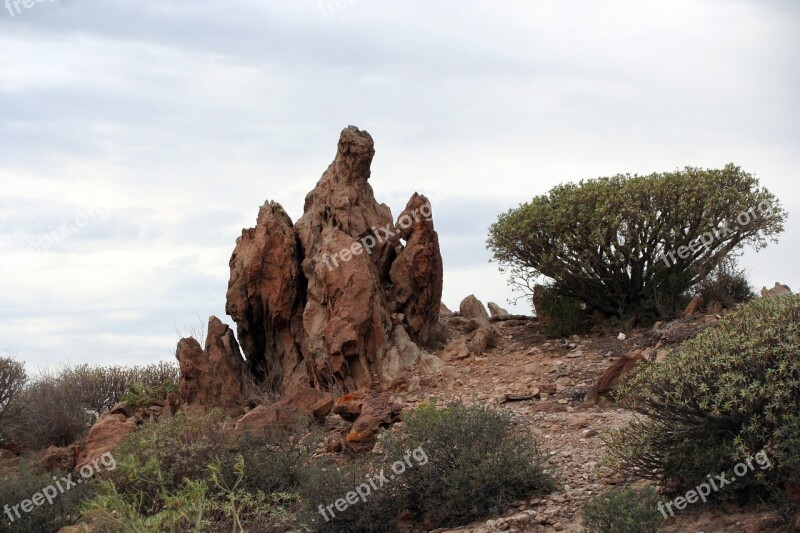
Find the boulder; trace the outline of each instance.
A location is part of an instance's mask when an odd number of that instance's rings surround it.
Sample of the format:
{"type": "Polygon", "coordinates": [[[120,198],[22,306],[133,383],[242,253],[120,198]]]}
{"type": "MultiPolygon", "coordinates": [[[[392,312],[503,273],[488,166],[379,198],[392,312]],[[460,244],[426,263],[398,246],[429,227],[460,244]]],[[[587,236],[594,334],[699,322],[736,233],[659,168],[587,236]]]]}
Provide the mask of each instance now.
{"type": "Polygon", "coordinates": [[[126,417],[122,414],[104,413],[97,422],[92,426],[86,439],[86,443],[75,463],[75,470],[79,470],[83,466],[89,464],[96,459],[100,458],[104,453],[112,451],[122,440],[126,436],[137,428],[135,419],[126,417]]]}
{"type": "Polygon", "coordinates": [[[694,296],[691,300],[685,309],[682,315],[684,317],[688,317],[701,311],[703,303],[703,298],[700,296],[694,296]]]}
{"type": "Polygon", "coordinates": [[[77,445],[66,447],[61,447],[51,446],[46,449],[42,458],[42,465],[45,471],[49,472],[62,471],[72,471],[75,466],[77,456],[79,451],[77,445]]]}
{"type": "Polygon", "coordinates": [[[368,389],[362,389],[352,393],[348,394],[339,398],[334,405],[333,412],[352,424],[345,433],[343,445],[348,451],[357,454],[368,452],[373,448],[377,441],[377,436],[381,427],[387,427],[398,421],[402,408],[397,404],[391,403],[375,391],[368,389]]]}
{"type": "Polygon", "coordinates": [[[481,326],[466,335],[456,338],[449,342],[442,352],[441,357],[443,361],[452,361],[469,357],[482,355],[489,346],[494,343],[496,336],[495,331],[490,327],[481,326]]]}
{"type": "Polygon", "coordinates": [[[603,373],[598,379],[590,390],[585,399],[591,401],[595,401],[602,396],[614,390],[619,384],[623,377],[640,363],[647,363],[647,359],[643,356],[641,352],[635,351],[621,357],[612,363],[603,373]]]}
{"type": "Polygon", "coordinates": [[[453,313],[444,303],[440,303],[439,314],[439,318],[449,318],[453,316],[453,313]]]}
{"type": "Polygon", "coordinates": [[[460,314],[463,318],[475,320],[480,326],[490,327],[489,315],[481,302],[473,295],[469,295],[461,301],[459,308],[460,314]]]}
{"type": "Polygon", "coordinates": [[[322,421],[331,411],[335,401],[331,394],[313,388],[307,387],[296,392],[293,396],[268,405],[259,405],[238,419],[235,426],[236,431],[255,433],[279,425],[285,428],[290,428],[301,419],[322,421]]]}
{"type": "Polygon", "coordinates": [[[497,304],[493,302],[489,302],[487,305],[491,318],[506,317],[510,315],[507,310],[501,307],[497,304]]]}
{"type": "Polygon", "coordinates": [[[248,372],[232,330],[217,318],[213,316],[209,318],[205,350],[201,348],[197,340],[193,338],[182,339],[178,344],[176,356],[179,362],[181,373],[179,388],[179,394],[182,404],[188,407],[201,407],[206,408],[221,407],[230,415],[241,413],[246,396],[245,392],[248,372]]]}
{"type": "Polygon", "coordinates": [[[791,289],[786,285],[776,282],[773,288],[769,289],[762,287],[761,292],[761,297],[770,298],[781,296],[788,294],[792,294],[791,289]]]}

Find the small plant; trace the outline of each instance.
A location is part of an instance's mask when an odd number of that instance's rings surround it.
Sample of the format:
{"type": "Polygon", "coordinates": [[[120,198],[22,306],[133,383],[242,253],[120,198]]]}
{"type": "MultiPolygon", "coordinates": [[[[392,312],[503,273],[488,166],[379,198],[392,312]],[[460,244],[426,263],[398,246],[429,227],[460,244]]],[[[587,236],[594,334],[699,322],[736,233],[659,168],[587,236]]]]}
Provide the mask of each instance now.
{"type": "Polygon", "coordinates": [[[120,400],[129,404],[134,409],[151,404],[157,401],[162,401],[166,399],[167,395],[171,392],[177,392],[178,388],[177,383],[173,382],[169,382],[154,386],[150,386],[143,384],[137,384],[131,385],[129,392],[122,396],[120,400]]]}
{"type": "Polygon", "coordinates": [[[427,457],[426,463],[407,470],[402,477],[402,483],[407,483],[407,498],[409,507],[418,519],[427,521],[436,526],[449,526],[467,523],[472,520],[503,511],[514,501],[532,494],[549,492],[553,486],[552,480],[544,471],[544,457],[533,436],[514,425],[509,415],[480,405],[465,405],[458,402],[439,409],[433,400],[405,418],[402,430],[385,434],[386,457],[397,459],[407,450],[422,447],[427,457]]]}
{"type": "MultiPolygon", "coordinates": [[[[30,533],[55,532],[66,526],[73,524],[78,514],[78,507],[83,500],[91,495],[92,489],[91,484],[81,484],[57,496],[53,501],[52,505],[46,503],[40,506],[35,506],[31,512],[25,513],[20,510],[20,515],[18,519],[13,510],[11,512],[15,521],[11,522],[6,514],[0,514],[0,533],[30,533]]],[[[5,505],[12,507],[33,496],[32,495],[53,484],[53,475],[58,479],[67,473],[50,473],[33,471],[23,465],[16,475],[0,478],[0,506],[5,505]]]]}
{"type": "Polygon", "coordinates": [[[706,304],[717,302],[727,308],[732,308],[737,304],[752,300],[756,295],[747,278],[745,272],[737,267],[735,259],[727,256],[711,273],[708,277],[692,289],[691,296],[701,296],[706,304]]]}
{"type": "Polygon", "coordinates": [[[657,507],[659,500],[656,490],[652,487],[647,487],[643,490],[639,490],[629,487],[622,489],[614,489],[598,496],[585,505],[583,512],[583,525],[587,533],[654,533],[658,531],[663,518],[657,507]]]}

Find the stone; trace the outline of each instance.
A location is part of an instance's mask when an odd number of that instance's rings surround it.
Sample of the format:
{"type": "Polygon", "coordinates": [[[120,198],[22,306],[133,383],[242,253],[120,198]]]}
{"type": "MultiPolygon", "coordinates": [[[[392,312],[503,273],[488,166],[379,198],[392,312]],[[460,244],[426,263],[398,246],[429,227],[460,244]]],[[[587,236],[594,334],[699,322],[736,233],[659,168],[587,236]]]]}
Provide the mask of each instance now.
{"type": "Polygon", "coordinates": [[[75,463],[75,470],[79,470],[82,466],[86,465],[99,458],[104,454],[111,451],[129,434],[135,430],[136,422],[134,418],[125,416],[119,413],[104,413],[100,418],[91,428],[86,439],[86,443],[78,457],[75,463]]]}
{"type": "Polygon", "coordinates": [[[697,313],[701,310],[703,304],[703,300],[701,296],[694,296],[691,300],[684,311],[682,315],[683,317],[687,317],[697,313]]]}
{"type": "Polygon", "coordinates": [[[205,350],[201,349],[199,342],[193,338],[182,339],[178,344],[176,355],[180,365],[181,375],[179,386],[179,394],[182,404],[188,407],[201,407],[205,408],[222,407],[227,413],[232,415],[241,413],[246,397],[245,389],[249,372],[242,357],[238,344],[232,330],[217,318],[213,316],[209,318],[205,350]]]}
{"type": "Polygon", "coordinates": [[[772,298],[788,294],[792,294],[791,289],[786,285],[776,282],[773,288],[769,289],[763,286],[760,292],[761,297],[768,298],[772,298]]]}
{"type": "Polygon", "coordinates": [[[45,471],[49,472],[64,471],[72,471],[75,466],[76,458],[78,454],[78,449],[77,445],[66,447],[61,447],[51,446],[46,449],[42,458],[42,465],[45,471]]]}
{"type": "Polygon", "coordinates": [[[453,317],[453,312],[442,302],[440,305],[439,318],[448,318],[453,317]]]}
{"type": "Polygon", "coordinates": [[[360,454],[368,452],[376,445],[379,428],[387,427],[398,421],[402,409],[400,405],[388,401],[381,395],[370,389],[362,389],[352,393],[348,394],[339,398],[333,408],[333,412],[352,424],[344,437],[343,444],[344,448],[353,453],[360,454]]]}
{"type": "Polygon", "coordinates": [[[505,309],[501,307],[497,304],[493,302],[489,302],[487,305],[490,315],[493,318],[501,317],[505,317],[509,316],[509,312],[505,309]]]}
{"type": "Polygon", "coordinates": [[[647,362],[644,356],[638,351],[634,351],[614,361],[603,373],[597,380],[586,396],[586,400],[595,401],[600,397],[614,390],[619,384],[621,379],[629,372],[639,364],[647,362]]]}
{"type": "Polygon", "coordinates": [[[112,407],[109,412],[112,414],[121,414],[127,418],[133,416],[134,416],[134,409],[126,402],[119,402],[112,407]]]}
{"type": "Polygon", "coordinates": [[[472,319],[478,322],[480,326],[490,327],[489,315],[482,303],[473,295],[469,295],[461,301],[459,308],[460,316],[467,319],[472,319]]]}

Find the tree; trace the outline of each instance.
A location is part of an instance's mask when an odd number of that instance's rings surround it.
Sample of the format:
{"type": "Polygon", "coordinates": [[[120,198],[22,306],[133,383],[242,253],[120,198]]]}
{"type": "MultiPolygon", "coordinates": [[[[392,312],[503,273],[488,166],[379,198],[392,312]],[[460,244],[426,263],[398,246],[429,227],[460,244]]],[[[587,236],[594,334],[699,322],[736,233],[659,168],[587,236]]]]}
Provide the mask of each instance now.
{"type": "Polygon", "coordinates": [[[27,376],[23,364],[9,356],[0,357],[0,419],[2,419],[8,406],[20,393],[24,387],[27,381],[27,376]]]}
{"type": "Polygon", "coordinates": [[[607,315],[644,314],[661,315],[673,313],[677,298],[702,280],[729,254],[735,254],[747,244],[760,250],[781,233],[786,216],[774,195],[760,186],[757,179],[732,163],[721,169],[704,169],[688,167],[680,171],[639,176],[626,174],[558,185],[548,192],[501,215],[491,227],[487,244],[502,271],[510,274],[509,284],[526,295],[532,295],[534,283],[542,276],[549,279],[557,295],[582,301],[590,314],[596,308],[607,315]]]}

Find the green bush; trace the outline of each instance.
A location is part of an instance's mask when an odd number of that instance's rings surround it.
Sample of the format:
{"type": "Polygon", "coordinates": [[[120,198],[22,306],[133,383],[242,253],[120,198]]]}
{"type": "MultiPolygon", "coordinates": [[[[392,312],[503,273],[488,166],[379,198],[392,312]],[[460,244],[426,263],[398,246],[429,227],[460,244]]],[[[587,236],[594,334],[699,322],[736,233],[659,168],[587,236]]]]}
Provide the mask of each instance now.
{"type": "Polygon", "coordinates": [[[365,501],[359,500],[341,512],[334,508],[326,510],[327,506],[336,504],[337,500],[344,499],[348,493],[356,491],[359,486],[378,476],[381,469],[388,471],[390,466],[378,460],[361,458],[341,466],[327,460],[317,461],[308,471],[300,493],[307,505],[303,515],[303,522],[310,525],[314,531],[322,533],[356,532],[363,533],[389,533],[397,531],[396,518],[407,506],[408,486],[404,479],[398,478],[381,487],[379,481],[374,483],[380,490],[370,490],[365,501]]]}
{"type": "MultiPolygon", "coordinates": [[[[55,533],[65,526],[73,524],[78,515],[78,506],[83,500],[91,495],[91,484],[82,484],[74,487],[56,497],[51,505],[46,502],[40,506],[35,506],[30,513],[25,513],[19,508],[20,518],[16,518],[16,513],[12,510],[13,523],[4,510],[0,510],[0,533],[55,533]]],[[[16,475],[0,478],[0,505],[7,506],[11,508],[46,488],[54,484],[53,475],[58,479],[68,474],[63,472],[58,473],[34,472],[23,465],[16,475]]]]}
{"type": "Polygon", "coordinates": [[[437,410],[435,402],[429,402],[404,418],[402,429],[385,434],[386,458],[397,460],[408,450],[422,448],[427,462],[406,470],[401,479],[408,487],[407,498],[409,507],[418,519],[425,520],[438,527],[456,525],[504,511],[513,501],[535,493],[545,493],[553,488],[552,480],[544,471],[544,459],[539,447],[531,434],[515,426],[509,415],[480,405],[465,405],[458,402],[437,410]]]}
{"type": "Polygon", "coordinates": [[[127,393],[121,396],[120,401],[126,402],[134,409],[150,404],[156,401],[162,401],[166,399],[167,395],[171,392],[177,392],[178,388],[178,384],[174,382],[169,382],[153,386],[141,384],[135,384],[131,385],[127,393]]]}
{"type": "Polygon", "coordinates": [[[113,481],[100,481],[97,495],[83,507],[83,518],[92,522],[92,531],[99,533],[161,533],[167,531],[197,531],[217,533],[256,531],[266,533],[282,533],[286,531],[305,531],[294,526],[299,503],[297,495],[276,493],[270,494],[245,492],[240,486],[244,476],[244,462],[240,457],[233,466],[232,476],[234,481],[231,485],[224,481],[224,469],[218,461],[213,461],[207,469],[207,474],[198,480],[185,479],[179,487],[168,488],[160,484],[161,505],[147,514],[142,512],[141,499],[135,494],[119,492],[113,481]]]}
{"type": "Polygon", "coordinates": [[[553,287],[547,287],[540,304],[541,311],[546,318],[544,325],[544,331],[548,338],[559,338],[569,336],[586,331],[588,319],[585,307],[581,302],[573,298],[558,295],[553,287]]]}
{"type": "Polygon", "coordinates": [[[648,487],[640,491],[629,487],[622,489],[614,489],[598,496],[585,505],[583,512],[583,525],[587,533],[656,533],[659,529],[663,516],[657,508],[659,501],[658,494],[654,488],[648,487]]]}
{"type": "Polygon", "coordinates": [[[760,249],[782,232],[786,215],[772,194],[760,187],[757,179],[732,164],[718,170],[689,168],[680,171],[640,176],[622,175],[559,185],[500,216],[490,229],[487,245],[502,270],[509,273],[512,287],[530,295],[536,281],[542,276],[552,281],[560,295],[586,303],[588,315],[599,309],[607,316],[639,315],[647,317],[676,312],[675,303],[689,289],[704,279],[726,255],[748,245],[760,249]]]}
{"type": "Polygon", "coordinates": [[[707,475],[730,471],[733,466],[765,449],[771,451],[772,469],[759,468],[719,492],[718,496],[733,496],[742,491],[764,493],[773,492],[777,483],[788,481],[798,482],[798,447],[800,436],[797,415],[800,405],[800,295],[789,295],[772,299],[757,299],[742,305],[712,328],[708,329],[681,345],[679,351],[660,364],[641,365],[616,393],[623,404],[644,416],[619,430],[610,441],[611,457],[620,469],[633,475],[656,480],[671,488],[686,489],[702,483],[707,475]]]}
{"type": "Polygon", "coordinates": [[[146,514],[157,512],[163,504],[163,494],[176,492],[182,488],[184,479],[200,480],[209,478],[208,466],[229,447],[229,438],[225,428],[226,418],[221,411],[215,410],[210,412],[182,411],[167,420],[144,425],[126,437],[114,452],[118,465],[115,470],[104,473],[113,483],[117,491],[139,502],[140,511],[146,514]]]}

